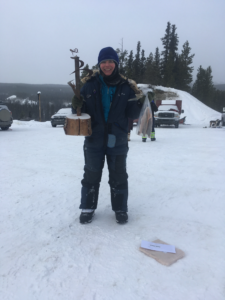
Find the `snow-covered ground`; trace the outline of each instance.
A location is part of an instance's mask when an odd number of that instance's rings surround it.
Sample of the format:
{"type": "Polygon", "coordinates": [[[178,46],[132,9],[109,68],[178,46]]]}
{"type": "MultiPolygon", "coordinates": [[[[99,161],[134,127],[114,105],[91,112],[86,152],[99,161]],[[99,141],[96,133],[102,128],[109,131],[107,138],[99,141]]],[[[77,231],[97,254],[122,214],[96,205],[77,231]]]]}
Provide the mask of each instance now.
{"type": "Polygon", "coordinates": [[[0,232],[0,300],[163,300],[225,300],[225,238],[225,128],[204,128],[212,118],[220,118],[220,114],[210,109],[185,92],[178,91],[182,94],[183,108],[187,117],[186,123],[192,125],[182,125],[177,129],[170,127],[156,128],[156,142],[141,143],[141,137],[137,136],[134,129],[131,134],[127,166],[129,175],[129,223],[123,226],[117,224],[110,205],[110,193],[108,183],[108,171],[105,165],[100,191],[98,208],[93,223],[86,225],[79,225],[80,182],[83,174],[83,137],[65,136],[62,127],[52,128],[50,122],[41,123],[32,121],[28,122],[15,121],[9,131],[0,131],[1,144],[0,149],[1,169],[0,176],[1,189],[0,232]],[[169,267],[164,266],[139,251],[139,247],[142,240],[154,241],[156,237],[183,250],[186,256],[169,267]]]}

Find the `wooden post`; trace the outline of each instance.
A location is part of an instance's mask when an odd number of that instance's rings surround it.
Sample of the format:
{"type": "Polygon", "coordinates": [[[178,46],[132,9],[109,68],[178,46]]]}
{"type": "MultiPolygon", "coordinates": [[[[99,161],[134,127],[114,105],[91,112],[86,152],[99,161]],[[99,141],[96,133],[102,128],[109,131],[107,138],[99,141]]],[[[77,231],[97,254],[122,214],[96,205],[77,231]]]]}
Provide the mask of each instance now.
{"type": "MultiPolygon", "coordinates": [[[[83,113],[81,115],[81,108],[76,108],[77,114],[73,114],[66,116],[66,119],[64,129],[66,135],[74,135],[89,136],[92,134],[91,123],[91,119],[90,115],[83,113]]],[[[84,62],[78,59],[80,58],[77,55],[70,58],[75,60],[75,71],[71,73],[71,74],[75,73],[75,77],[76,85],[72,84],[72,81],[68,82],[68,83],[71,87],[75,93],[76,97],[80,99],[80,68],[84,66],[84,62]]],[[[71,53],[78,53],[78,49],[74,49],[74,50],[70,49],[71,53]]],[[[87,70],[90,75],[92,75],[93,71],[88,69],[84,69],[82,70],[87,70]]]]}
{"type": "MultiPolygon", "coordinates": [[[[76,70],[75,74],[76,86],[77,94],[79,94],[79,95],[76,95],[80,98],[80,71],[79,68],[80,68],[79,63],[79,57],[77,56],[74,57],[75,63],[75,70],[76,70]]],[[[77,116],[81,116],[81,109],[79,108],[77,108],[77,116]]]]}
{"type": "Polygon", "coordinates": [[[39,104],[39,120],[41,123],[41,103],[40,96],[41,92],[39,92],[41,91],[37,92],[39,104]]]}

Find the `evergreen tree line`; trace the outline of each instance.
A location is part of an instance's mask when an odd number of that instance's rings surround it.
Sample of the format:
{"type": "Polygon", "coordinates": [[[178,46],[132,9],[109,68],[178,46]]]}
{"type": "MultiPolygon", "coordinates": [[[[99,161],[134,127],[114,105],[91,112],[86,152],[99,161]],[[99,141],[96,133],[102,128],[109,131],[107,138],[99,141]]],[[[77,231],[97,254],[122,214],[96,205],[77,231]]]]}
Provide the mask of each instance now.
{"type": "MultiPolygon", "coordinates": [[[[119,72],[126,77],[134,80],[138,83],[145,83],[153,85],[161,85],[167,87],[172,87],[190,92],[190,84],[192,81],[192,75],[193,69],[192,65],[194,54],[191,54],[191,49],[187,40],[184,44],[181,53],[178,53],[178,47],[179,39],[176,31],[177,27],[169,22],[168,21],[165,36],[161,38],[164,50],[160,53],[158,46],[153,54],[152,52],[146,57],[144,49],[141,49],[141,42],[138,41],[135,55],[132,49],[128,54],[128,51],[123,49],[123,44],[121,48],[116,49],[120,61],[119,68],[119,72]]],[[[81,77],[83,77],[88,73],[84,70],[81,77]]],[[[96,65],[91,68],[96,69],[96,65]]],[[[88,68],[87,64],[84,68],[88,68]]]]}
{"type": "Polygon", "coordinates": [[[13,119],[21,120],[26,119],[39,120],[39,106],[37,94],[38,91],[41,91],[40,100],[41,98],[41,117],[42,121],[46,121],[50,120],[51,116],[60,109],[67,107],[71,107],[71,100],[74,94],[71,88],[67,85],[48,85],[20,84],[8,84],[0,83],[0,100],[8,106],[12,113],[13,119]],[[16,95],[18,99],[14,100],[7,100],[7,98],[12,95],[16,95]]]}
{"type": "Polygon", "coordinates": [[[215,88],[212,80],[213,78],[212,74],[212,70],[210,66],[206,69],[204,69],[200,66],[197,71],[197,76],[196,80],[193,85],[192,90],[192,95],[201,101],[208,106],[220,112],[222,112],[224,107],[225,107],[225,91],[222,91],[215,88]]]}
{"type": "MultiPolygon", "coordinates": [[[[176,25],[172,25],[168,21],[165,34],[161,39],[163,47],[161,54],[157,46],[153,54],[152,52],[146,57],[144,49],[141,49],[141,41],[137,42],[136,54],[132,49],[128,54],[128,51],[123,49],[123,43],[121,49],[116,49],[120,61],[119,68],[119,72],[126,77],[134,80],[138,83],[144,83],[154,85],[160,85],[186,91],[190,93],[208,106],[220,112],[225,105],[225,91],[218,90],[214,87],[212,79],[213,79],[211,66],[203,70],[201,65],[198,69],[197,77],[191,89],[191,85],[193,78],[192,74],[194,67],[192,66],[194,54],[191,53],[191,48],[188,41],[185,42],[180,53],[178,51],[179,38],[178,37],[176,25]]],[[[29,100],[37,101],[37,91],[41,91],[41,99],[42,121],[50,120],[51,116],[61,108],[70,106],[71,100],[73,96],[73,91],[69,86],[63,85],[46,85],[6,84],[0,84],[1,90],[0,96],[5,99],[9,96],[13,94],[22,99],[29,98],[29,100]]],[[[22,119],[27,118],[39,120],[39,103],[31,104],[28,100],[23,104],[18,101],[15,102],[7,101],[7,105],[12,112],[14,119],[22,119]]],[[[81,78],[87,76],[87,71],[82,71],[81,78]]],[[[99,65],[95,65],[91,69],[97,69],[99,65]]],[[[84,68],[89,68],[88,63],[84,68]]]]}
{"type": "MultiPolygon", "coordinates": [[[[34,103],[30,103],[30,101],[25,101],[25,103],[21,103],[20,101],[8,101],[6,104],[12,113],[13,117],[13,119],[20,120],[34,120],[39,121],[39,104],[38,102],[34,103]]],[[[46,121],[50,120],[52,115],[56,113],[59,109],[68,107],[72,107],[71,106],[70,104],[56,102],[56,103],[47,102],[43,102],[42,104],[41,102],[41,119],[42,121],[46,121]]]]}
{"type": "MultiPolygon", "coordinates": [[[[154,85],[160,85],[186,91],[190,93],[208,106],[221,112],[223,107],[225,107],[225,92],[216,89],[213,84],[211,67],[208,67],[205,71],[200,65],[196,80],[191,89],[191,84],[193,81],[192,73],[194,69],[192,65],[194,56],[191,52],[191,48],[188,41],[185,42],[180,53],[178,51],[179,37],[178,37],[176,25],[172,25],[168,21],[165,34],[161,39],[163,47],[163,51],[160,53],[158,46],[153,54],[152,51],[146,58],[145,54],[145,50],[141,48],[141,42],[138,41],[135,55],[132,49],[128,54],[128,51],[123,49],[123,43],[121,49],[116,49],[120,61],[119,68],[119,72],[126,77],[134,80],[138,83],[144,83],[154,85]]],[[[87,72],[83,70],[82,77],[86,76],[87,72]]],[[[96,65],[91,68],[95,70],[98,66],[96,65]]],[[[84,68],[90,68],[87,64],[84,68]]]]}

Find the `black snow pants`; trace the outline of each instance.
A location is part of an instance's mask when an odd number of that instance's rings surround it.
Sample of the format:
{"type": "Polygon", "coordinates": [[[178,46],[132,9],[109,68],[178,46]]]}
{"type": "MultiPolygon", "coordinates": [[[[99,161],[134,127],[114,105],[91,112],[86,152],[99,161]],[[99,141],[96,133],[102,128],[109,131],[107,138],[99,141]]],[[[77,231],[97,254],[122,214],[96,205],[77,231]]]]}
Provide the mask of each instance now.
{"type": "Polygon", "coordinates": [[[155,132],[155,118],[153,117],[152,130],[152,132],[155,132]]]}
{"type": "Polygon", "coordinates": [[[81,200],[80,209],[97,209],[99,190],[102,175],[102,171],[104,166],[105,158],[106,157],[109,173],[109,181],[111,196],[111,200],[112,210],[115,211],[121,210],[122,211],[127,212],[128,188],[128,176],[126,170],[126,162],[127,154],[123,155],[112,155],[106,154],[105,150],[94,149],[90,149],[84,146],[84,155],[85,159],[84,174],[82,182],[81,180],[82,185],[81,194],[81,200]]]}

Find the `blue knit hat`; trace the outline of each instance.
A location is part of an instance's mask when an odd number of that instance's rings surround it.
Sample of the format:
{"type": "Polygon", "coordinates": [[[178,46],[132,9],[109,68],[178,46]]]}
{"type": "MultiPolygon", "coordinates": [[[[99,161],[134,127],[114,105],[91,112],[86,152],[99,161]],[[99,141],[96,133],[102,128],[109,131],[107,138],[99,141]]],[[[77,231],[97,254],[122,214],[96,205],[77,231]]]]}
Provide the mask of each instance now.
{"type": "Polygon", "coordinates": [[[105,60],[113,60],[116,64],[117,62],[117,66],[119,63],[119,59],[116,51],[111,47],[107,47],[100,50],[102,51],[99,52],[98,61],[99,66],[101,62],[105,60]]]}

